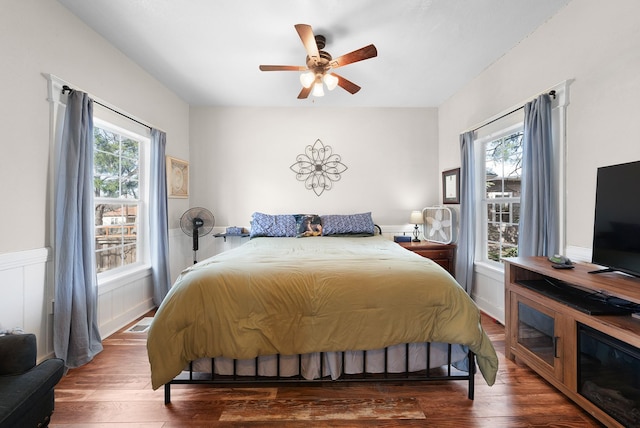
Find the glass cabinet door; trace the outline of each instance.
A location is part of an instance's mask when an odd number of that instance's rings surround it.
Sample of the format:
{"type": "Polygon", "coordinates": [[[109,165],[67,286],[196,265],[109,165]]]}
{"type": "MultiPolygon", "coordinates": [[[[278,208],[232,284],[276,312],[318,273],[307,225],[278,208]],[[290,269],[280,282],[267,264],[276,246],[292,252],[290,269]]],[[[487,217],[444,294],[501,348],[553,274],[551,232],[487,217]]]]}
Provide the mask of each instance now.
{"type": "Polygon", "coordinates": [[[516,348],[520,350],[519,354],[543,370],[550,371],[556,378],[561,379],[561,370],[558,343],[556,314],[552,311],[519,295],[515,295],[514,307],[515,319],[513,337],[516,348]]]}
{"type": "Polygon", "coordinates": [[[545,314],[529,306],[521,301],[518,301],[518,310],[517,339],[518,343],[528,349],[549,365],[553,365],[555,347],[554,320],[551,316],[545,314]]]}

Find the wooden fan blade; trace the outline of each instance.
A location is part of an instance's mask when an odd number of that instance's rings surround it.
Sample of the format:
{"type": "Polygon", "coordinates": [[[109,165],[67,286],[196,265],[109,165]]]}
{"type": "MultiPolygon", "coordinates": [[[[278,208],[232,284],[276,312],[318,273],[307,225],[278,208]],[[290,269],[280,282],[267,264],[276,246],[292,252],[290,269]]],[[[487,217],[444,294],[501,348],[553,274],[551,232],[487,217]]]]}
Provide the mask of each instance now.
{"type": "Polygon", "coordinates": [[[259,68],[262,71],[303,71],[307,70],[307,67],[303,66],[298,66],[278,65],[260,65],[259,68]]]}
{"type": "Polygon", "coordinates": [[[312,89],[312,86],[308,88],[303,87],[297,98],[300,99],[306,99],[309,95],[312,89]]]}
{"type": "Polygon", "coordinates": [[[337,78],[338,78],[338,85],[352,94],[354,94],[358,92],[361,88],[361,87],[350,81],[339,75],[335,73],[329,73],[337,78]]]}
{"type": "Polygon", "coordinates": [[[311,26],[304,24],[296,24],[295,27],[304,46],[308,56],[312,60],[315,65],[318,65],[319,63],[320,56],[315,38],[311,26]]]}
{"type": "Polygon", "coordinates": [[[333,60],[330,64],[331,68],[336,68],[340,67],[356,62],[372,58],[377,56],[377,48],[372,44],[341,56],[333,60]]]}

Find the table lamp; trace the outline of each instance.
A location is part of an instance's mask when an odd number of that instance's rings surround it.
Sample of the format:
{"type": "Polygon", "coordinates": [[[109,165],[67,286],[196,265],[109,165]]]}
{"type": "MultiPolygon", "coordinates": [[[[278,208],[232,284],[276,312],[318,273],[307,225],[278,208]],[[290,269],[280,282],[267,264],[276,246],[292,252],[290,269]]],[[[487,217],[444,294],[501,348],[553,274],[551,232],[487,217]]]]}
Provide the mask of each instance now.
{"type": "Polygon", "coordinates": [[[423,219],[422,212],[420,211],[412,211],[410,217],[410,223],[414,224],[415,225],[413,234],[414,236],[412,242],[421,242],[418,238],[418,224],[423,223],[423,219]]]}

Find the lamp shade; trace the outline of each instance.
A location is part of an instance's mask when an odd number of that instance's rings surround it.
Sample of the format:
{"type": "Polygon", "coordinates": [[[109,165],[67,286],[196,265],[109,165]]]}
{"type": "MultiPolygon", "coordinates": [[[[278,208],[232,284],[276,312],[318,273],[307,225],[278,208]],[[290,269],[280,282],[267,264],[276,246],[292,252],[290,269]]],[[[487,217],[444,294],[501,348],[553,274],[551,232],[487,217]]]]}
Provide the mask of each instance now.
{"type": "Polygon", "coordinates": [[[319,81],[314,84],[313,90],[312,94],[317,97],[321,97],[324,96],[324,91],[322,81],[319,81]]]}
{"type": "Polygon", "coordinates": [[[410,215],[410,223],[413,224],[419,224],[423,223],[423,216],[421,211],[412,211],[410,215]]]}
{"type": "Polygon", "coordinates": [[[315,74],[311,71],[306,71],[300,75],[300,81],[304,88],[310,88],[311,86],[315,81],[315,74]]]}
{"type": "Polygon", "coordinates": [[[332,90],[338,85],[338,78],[331,74],[325,74],[323,78],[323,80],[327,87],[327,89],[332,90]]]}

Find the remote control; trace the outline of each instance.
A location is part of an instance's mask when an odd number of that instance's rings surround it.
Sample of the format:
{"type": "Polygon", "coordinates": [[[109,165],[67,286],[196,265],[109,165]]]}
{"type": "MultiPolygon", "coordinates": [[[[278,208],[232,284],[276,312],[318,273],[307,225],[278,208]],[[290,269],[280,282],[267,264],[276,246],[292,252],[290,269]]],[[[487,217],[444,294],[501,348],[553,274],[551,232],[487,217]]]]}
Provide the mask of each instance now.
{"type": "Polygon", "coordinates": [[[552,264],[552,267],[556,269],[572,269],[576,266],[573,265],[561,264],[552,264]]]}

